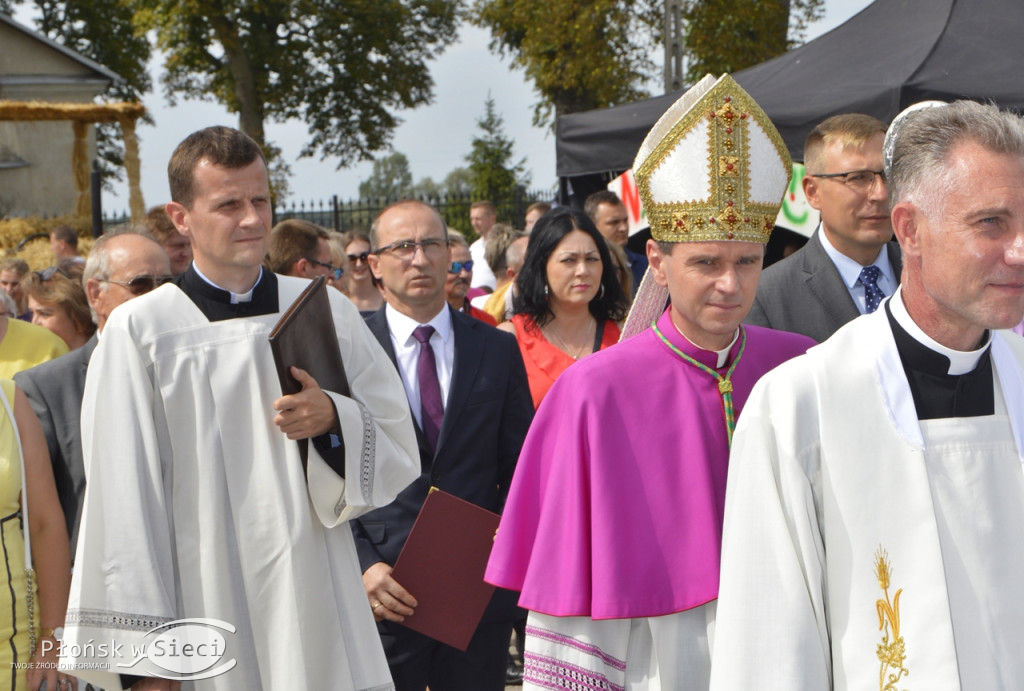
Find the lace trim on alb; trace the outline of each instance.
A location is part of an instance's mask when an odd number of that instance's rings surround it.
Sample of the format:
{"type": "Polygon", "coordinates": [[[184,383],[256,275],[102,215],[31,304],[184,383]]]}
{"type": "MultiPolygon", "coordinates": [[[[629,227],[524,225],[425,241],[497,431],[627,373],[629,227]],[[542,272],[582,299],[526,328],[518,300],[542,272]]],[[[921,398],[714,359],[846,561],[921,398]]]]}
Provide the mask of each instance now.
{"type": "Polygon", "coordinates": [[[116,629],[134,631],[147,631],[175,620],[168,617],[157,617],[149,615],[102,610],[68,609],[65,622],[69,625],[73,625],[112,628],[116,629]]]}
{"type": "MultiPolygon", "coordinates": [[[[365,406],[356,401],[360,412],[363,426],[362,443],[360,459],[360,486],[362,498],[365,505],[372,506],[373,484],[375,472],[376,446],[376,429],[373,418],[365,406]]],[[[344,494],[335,506],[335,515],[340,515],[346,504],[344,494]]]]}

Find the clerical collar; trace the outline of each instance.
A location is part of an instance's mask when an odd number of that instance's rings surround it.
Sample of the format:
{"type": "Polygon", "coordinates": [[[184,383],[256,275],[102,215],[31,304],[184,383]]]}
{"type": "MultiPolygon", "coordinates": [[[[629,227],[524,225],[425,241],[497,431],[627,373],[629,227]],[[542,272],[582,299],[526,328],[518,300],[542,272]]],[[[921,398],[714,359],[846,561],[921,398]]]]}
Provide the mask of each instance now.
{"type": "Polygon", "coordinates": [[[723,349],[715,351],[710,351],[696,344],[690,339],[686,335],[675,323],[674,320],[670,320],[678,333],[689,343],[694,347],[710,353],[714,353],[717,357],[716,363],[716,368],[723,368],[728,361],[729,356],[732,349],[739,337],[740,331],[738,327],[731,342],[723,349]]]}
{"type": "MultiPolygon", "coordinates": [[[[709,375],[717,384],[717,389],[722,401],[724,420],[727,432],[727,439],[730,446],[735,428],[735,411],[733,397],[733,386],[731,378],[744,353],[746,342],[746,336],[742,326],[738,328],[732,344],[737,344],[737,351],[727,372],[723,375],[698,358],[714,354],[718,356],[717,361],[721,362],[720,352],[702,349],[687,338],[671,319],[671,307],[663,313],[658,323],[652,324],[651,330],[666,347],[685,362],[709,375]],[[663,328],[671,333],[666,321],[671,322],[676,332],[686,342],[678,344],[684,346],[689,345],[696,349],[693,355],[688,354],[670,340],[663,332],[663,328]]],[[[727,358],[732,345],[724,351],[727,358]]]]}
{"type": "Polygon", "coordinates": [[[902,300],[902,288],[899,288],[887,304],[888,312],[910,337],[936,355],[944,359],[944,363],[935,357],[925,358],[919,363],[925,371],[939,369],[931,374],[962,375],[971,372],[977,368],[980,359],[987,351],[992,341],[992,331],[986,331],[983,344],[977,349],[970,351],[960,351],[949,348],[939,343],[930,337],[913,321],[902,300]]]}
{"type": "Polygon", "coordinates": [[[251,291],[251,299],[247,302],[233,301],[233,294],[218,287],[200,274],[193,263],[188,269],[173,281],[196,305],[210,321],[217,321],[277,313],[279,300],[276,275],[269,271],[261,272],[260,278],[251,291]]]}
{"type": "Polygon", "coordinates": [[[893,297],[883,303],[885,312],[914,403],[919,420],[985,416],[992,415],[995,409],[994,378],[989,346],[991,338],[986,334],[985,344],[980,350],[966,353],[945,348],[923,333],[906,312],[901,293],[897,292],[893,297]]]}
{"type": "Polygon", "coordinates": [[[255,288],[260,282],[263,276],[263,270],[262,266],[259,267],[260,271],[252,287],[246,293],[236,293],[228,290],[218,285],[202,273],[193,261],[191,266],[199,277],[209,285],[230,295],[230,303],[233,304],[243,303],[252,301],[255,288]]]}

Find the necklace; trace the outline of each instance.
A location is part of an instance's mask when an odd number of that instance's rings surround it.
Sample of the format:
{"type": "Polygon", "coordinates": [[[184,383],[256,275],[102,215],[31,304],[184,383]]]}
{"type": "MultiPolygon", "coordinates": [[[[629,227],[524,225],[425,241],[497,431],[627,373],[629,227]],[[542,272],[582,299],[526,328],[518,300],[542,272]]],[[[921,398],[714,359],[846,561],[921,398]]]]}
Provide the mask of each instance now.
{"type": "Polygon", "coordinates": [[[590,343],[590,338],[596,325],[596,321],[592,316],[589,321],[584,339],[583,345],[575,349],[571,348],[555,330],[549,325],[545,327],[557,342],[557,346],[564,352],[575,360],[579,360],[588,343],[590,343]]]}
{"type": "Polygon", "coordinates": [[[731,381],[731,377],[744,352],[746,343],[746,331],[740,326],[740,345],[736,357],[724,377],[712,369],[688,355],[673,344],[662,334],[656,323],[652,323],[653,331],[669,349],[690,364],[711,375],[718,382],[718,390],[723,402],[724,413],[727,431],[727,439],[730,447],[735,427],[735,415],[732,397],[733,386],[731,381]]]}

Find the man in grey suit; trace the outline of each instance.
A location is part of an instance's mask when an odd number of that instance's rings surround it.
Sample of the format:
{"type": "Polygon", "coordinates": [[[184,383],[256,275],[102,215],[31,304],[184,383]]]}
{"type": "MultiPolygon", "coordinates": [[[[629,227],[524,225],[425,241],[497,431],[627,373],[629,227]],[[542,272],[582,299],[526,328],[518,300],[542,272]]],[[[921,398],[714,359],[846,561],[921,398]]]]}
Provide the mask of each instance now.
{"type": "Polygon", "coordinates": [[[93,244],[83,275],[83,284],[98,328],[97,333],[84,346],[53,360],[16,374],[15,382],[26,394],[43,428],[53,468],[55,480],[71,543],[73,559],[85,486],[85,476],[81,445],[80,416],[87,366],[109,315],[115,307],[171,279],[168,256],[157,242],[139,233],[125,232],[114,235],[104,235],[93,244]]]}
{"type": "Polygon", "coordinates": [[[820,342],[825,340],[843,325],[860,315],[874,311],[884,297],[891,295],[899,284],[902,265],[899,247],[892,239],[893,233],[889,215],[888,193],[882,165],[882,145],[886,128],[882,122],[870,116],[859,114],[843,114],[826,119],[810,133],[805,143],[804,158],[807,172],[803,181],[803,189],[810,205],[821,213],[821,223],[806,245],[789,257],[764,270],[757,296],[745,323],[804,334],[820,342]]]}

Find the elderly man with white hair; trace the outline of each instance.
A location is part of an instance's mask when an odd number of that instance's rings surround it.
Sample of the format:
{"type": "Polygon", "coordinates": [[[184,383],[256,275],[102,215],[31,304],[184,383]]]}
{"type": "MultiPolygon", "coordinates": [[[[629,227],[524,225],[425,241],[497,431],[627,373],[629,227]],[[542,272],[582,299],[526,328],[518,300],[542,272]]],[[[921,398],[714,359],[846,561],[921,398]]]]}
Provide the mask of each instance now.
{"type": "Polygon", "coordinates": [[[885,169],[891,195],[892,223],[904,254],[903,285],[875,312],[852,321],[823,344],[765,376],[751,394],[731,452],[724,527],[721,590],[711,684],[712,690],[929,689],[1024,689],[1024,658],[1017,649],[1024,626],[1024,403],[1024,341],[1005,331],[1024,317],[1024,125],[1019,117],[991,106],[961,101],[911,112],[890,127],[885,144],[885,169]]]}
{"type": "Polygon", "coordinates": [[[53,468],[58,494],[67,525],[73,559],[85,487],[85,473],[82,452],[80,421],[83,394],[87,368],[107,319],[115,307],[149,291],[171,278],[169,258],[159,244],[151,238],[132,232],[101,236],[93,245],[83,275],[83,284],[98,331],[83,347],[15,375],[15,382],[25,393],[42,426],[53,468]]]}

